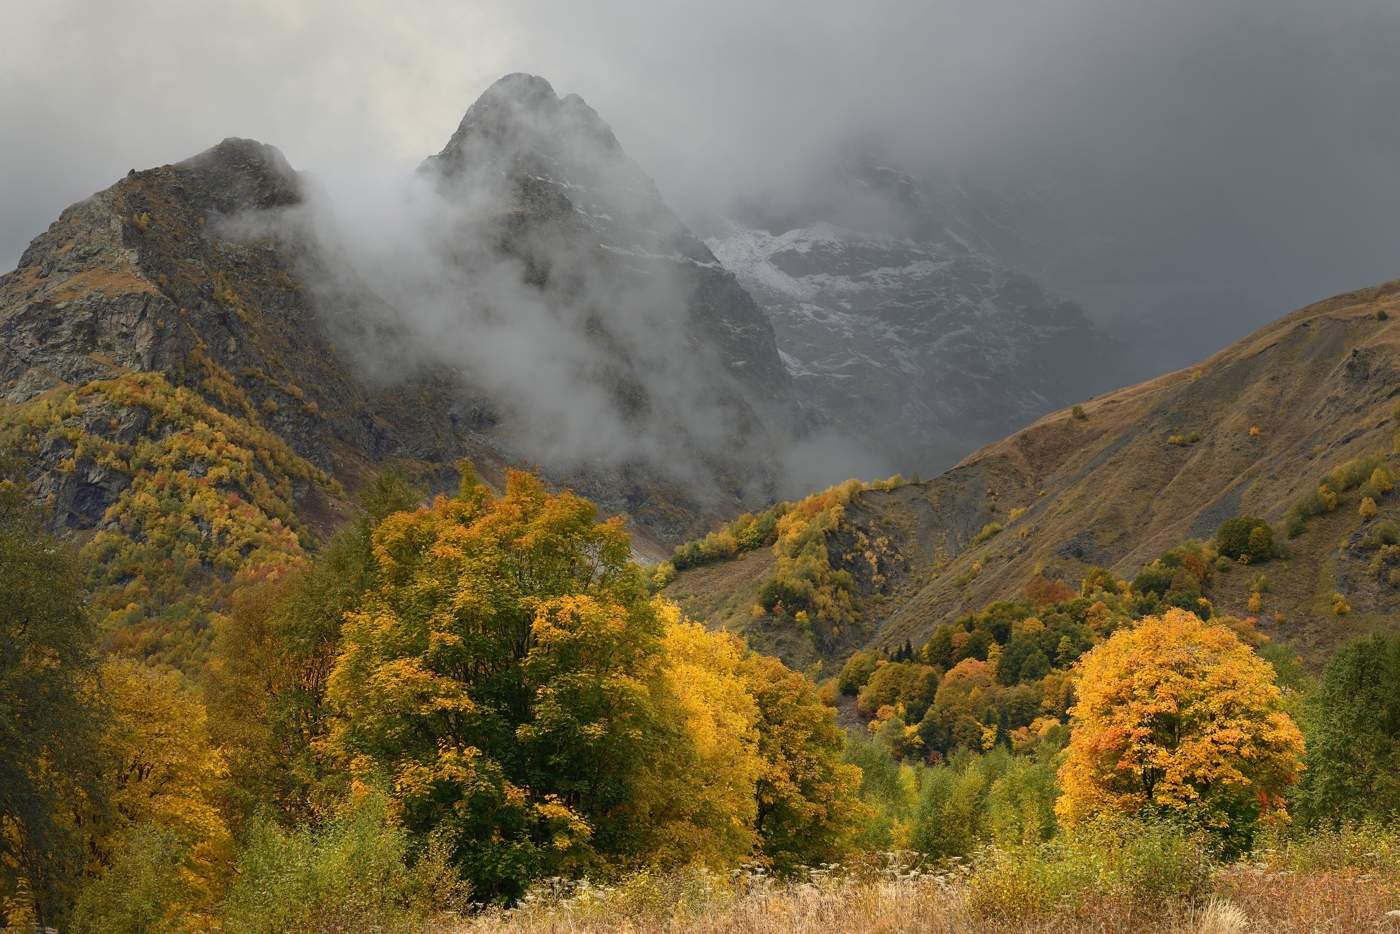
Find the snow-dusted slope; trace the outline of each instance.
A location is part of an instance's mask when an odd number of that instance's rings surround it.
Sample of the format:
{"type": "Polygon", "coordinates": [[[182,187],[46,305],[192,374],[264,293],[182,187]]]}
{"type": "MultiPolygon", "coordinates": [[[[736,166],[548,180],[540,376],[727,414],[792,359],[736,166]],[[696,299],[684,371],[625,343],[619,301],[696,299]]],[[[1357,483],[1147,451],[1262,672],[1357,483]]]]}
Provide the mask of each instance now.
{"type": "Polygon", "coordinates": [[[963,223],[945,221],[916,182],[885,167],[866,167],[855,179],[864,195],[886,201],[890,211],[843,212],[864,217],[863,230],[805,217],[801,225],[778,231],[732,222],[706,242],[769,314],[782,357],[804,397],[846,432],[866,439],[903,471],[944,468],[976,447],[1031,422],[1044,413],[1111,385],[1115,353],[1077,306],[1046,291],[1031,278],[995,260],[963,223]],[[879,231],[878,225],[900,230],[900,236],[879,231]]]}

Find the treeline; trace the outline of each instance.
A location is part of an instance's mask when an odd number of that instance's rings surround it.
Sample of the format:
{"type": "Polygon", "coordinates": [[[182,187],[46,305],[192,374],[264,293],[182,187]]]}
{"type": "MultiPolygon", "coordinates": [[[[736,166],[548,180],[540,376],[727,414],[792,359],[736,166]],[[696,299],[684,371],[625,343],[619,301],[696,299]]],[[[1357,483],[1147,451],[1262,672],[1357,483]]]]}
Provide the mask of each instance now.
{"type": "Polygon", "coordinates": [[[0,592],[7,631],[0,694],[9,741],[0,755],[0,882],[8,924],[61,924],[75,931],[375,929],[433,910],[517,899],[535,878],[701,863],[720,868],[755,859],[777,869],[841,858],[851,850],[863,819],[858,768],[842,760],[844,737],[811,682],[723,634],[709,633],[650,595],[619,519],[600,523],[592,504],[516,472],[498,497],[465,470],[460,494],[426,505],[400,477],[383,476],[365,492],[363,518],[335,537],[312,563],[267,565],[243,573],[231,611],[218,618],[208,670],[188,673],[122,656],[100,657],[74,554],[44,531],[44,518],[12,482],[0,500],[0,592]]]}

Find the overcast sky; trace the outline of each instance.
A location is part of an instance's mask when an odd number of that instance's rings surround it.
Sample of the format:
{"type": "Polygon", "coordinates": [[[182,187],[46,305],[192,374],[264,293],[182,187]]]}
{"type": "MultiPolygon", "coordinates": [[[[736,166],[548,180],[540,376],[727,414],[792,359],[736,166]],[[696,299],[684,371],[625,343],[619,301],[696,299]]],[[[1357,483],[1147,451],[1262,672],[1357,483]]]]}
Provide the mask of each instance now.
{"type": "Polygon", "coordinates": [[[532,71],[591,102],[683,215],[697,217],[735,195],[785,184],[852,137],[877,142],[911,170],[940,170],[1011,194],[1034,193],[1053,205],[1046,277],[1103,316],[1188,314],[1192,295],[1214,295],[1221,314],[1252,324],[1329,293],[1400,276],[1400,8],[1394,0],[869,0],[714,0],[685,4],[661,0],[460,2],[341,0],[0,0],[7,35],[0,61],[0,266],[11,268],[25,244],[66,206],[136,168],[176,161],[231,135],[254,137],[281,147],[294,166],[328,176],[405,170],[441,147],[472,100],[494,79],[510,71],[532,71]]]}

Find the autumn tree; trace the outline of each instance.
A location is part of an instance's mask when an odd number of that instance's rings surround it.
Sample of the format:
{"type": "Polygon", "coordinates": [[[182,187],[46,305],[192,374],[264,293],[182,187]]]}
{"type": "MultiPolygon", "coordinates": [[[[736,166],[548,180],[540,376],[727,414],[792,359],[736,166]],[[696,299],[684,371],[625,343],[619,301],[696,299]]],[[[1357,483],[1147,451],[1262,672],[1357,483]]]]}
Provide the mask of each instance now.
{"type": "Polygon", "coordinates": [[[225,753],[230,773],[228,808],[239,820],[270,804],[290,819],[302,819],[337,800],[342,792],[333,775],[327,775],[316,749],[326,735],[329,711],[325,696],[327,682],[340,647],[340,631],[345,614],[357,606],[373,582],[372,533],[377,524],[392,513],[413,508],[422,497],[403,474],[391,468],[374,477],[358,495],[360,516],[334,535],[312,562],[257,566],[240,573],[229,611],[216,619],[214,647],[207,674],[205,693],[212,734],[225,753]]]}
{"type": "Polygon", "coordinates": [[[756,853],[759,846],[757,785],[766,768],[760,757],[760,708],[747,687],[743,645],[727,633],[713,633],[696,624],[683,621],[674,605],[657,607],[666,620],[661,673],[653,694],[660,729],[649,738],[650,751],[634,801],[644,834],[636,858],[666,866],[695,862],[722,868],[756,853]]]}
{"type": "Polygon", "coordinates": [[[459,497],[439,499],[429,508],[389,515],[373,532],[374,588],[346,618],[339,655],[328,680],[327,699],[338,714],[327,747],[361,781],[385,780],[410,831],[447,835],[455,860],[483,897],[514,896],[539,871],[560,870],[585,857],[596,831],[606,841],[614,834],[605,825],[626,798],[638,766],[627,750],[634,747],[640,693],[632,680],[656,652],[662,628],[639,573],[628,564],[629,542],[619,519],[599,524],[594,506],[570,494],[550,495],[538,479],[520,472],[509,475],[505,495],[497,499],[467,471],[459,497]],[[612,754],[564,761],[588,743],[612,754]]]}
{"type": "Polygon", "coordinates": [[[1197,822],[1232,846],[1260,818],[1284,813],[1283,793],[1299,774],[1303,743],[1301,733],[1285,711],[1272,668],[1226,626],[1206,624],[1194,614],[1174,609],[1117,632],[1082,658],[1068,754],[1059,774],[1063,793],[1055,808],[1062,821],[1072,825],[1102,811],[1175,813],[1197,822]]]}
{"type": "Polygon", "coordinates": [[[51,923],[82,866],[79,830],[73,817],[80,806],[100,810],[100,789],[92,760],[101,713],[88,687],[93,676],[95,631],[84,608],[80,582],[84,576],[72,551],[45,531],[45,515],[30,505],[24,487],[0,478],[0,898],[15,921],[51,923]]]}
{"type": "Polygon", "coordinates": [[[812,682],[775,659],[750,653],[743,663],[744,678],[758,708],[759,757],[763,766],[756,785],[756,826],[762,851],[779,870],[834,861],[846,853],[865,814],[857,799],[861,778],[859,767],[842,762],[845,735],[835,722],[835,710],[820,702],[812,682]]]}
{"type": "Polygon", "coordinates": [[[178,918],[190,928],[212,908],[223,873],[231,857],[232,840],[217,805],[226,770],[222,756],[210,741],[206,711],[198,694],[176,670],[118,657],[106,660],[100,670],[97,689],[109,712],[96,753],[110,807],[84,820],[87,851],[93,856],[93,879],[79,896],[80,929],[106,931],[123,929],[110,912],[128,912],[119,899],[150,855],[143,848],[158,848],[172,876],[157,893],[163,903],[147,905],[154,927],[176,931],[178,918]]]}
{"type": "Polygon", "coordinates": [[[855,810],[852,773],[837,761],[842,743],[829,711],[799,675],[750,655],[735,638],[684,621],[675,606],[649,596],[620,520],[598,521],[594,505],[569,493],[550,494],[536,477],[514,471],[498,497],[467,473],[459,496],[384,518],[372,531],[370,587],[346,617],[325,697],[335,715],[322,746],[359,787],[381,786],[407,831],[445,846],[479,898],[511,900],[541,873],[577,873],[605,861],[617,864],[702,862],[723,867],[772,849],[775,863],[839,851],[855,810]]]}

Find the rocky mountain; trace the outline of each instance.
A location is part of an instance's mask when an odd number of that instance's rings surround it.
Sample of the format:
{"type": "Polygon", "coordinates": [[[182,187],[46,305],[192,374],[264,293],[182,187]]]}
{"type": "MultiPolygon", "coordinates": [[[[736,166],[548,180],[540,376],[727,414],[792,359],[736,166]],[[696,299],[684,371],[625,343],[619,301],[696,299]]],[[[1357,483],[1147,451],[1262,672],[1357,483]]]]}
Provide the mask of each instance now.
{"type": "Polygon", "coordinates": [[[57,524],[80,535],[103,576],[98,593],[111,632],[126,632],[142,651],[158,652],[173,627],[202,628],[236,586],[235,576],[294,559],[347,515],[352,492],[388,461],[436,486],[452,484],[456,459],[467,456],[493,481],[511,464],[542,465],[537,413],[502,391],[501,371],[524,384],[562,389],[558,412],[578,415],[577,399],[596,396],[599,433],[604,421],[647,442],[542,463],[545,475],[631,517],[641,548],[676,540],[775,493],[780,450],[799,415],[767,321],[741,287],[672,215],[596,114],[575,96],[560,100],[542,79],[510,75],[473,105],[446,149],[424,163],[453,224],[420,232],[450,270],[439,292],[481,299],[447,307],[462,315],[423,335],[423,309],[369,280],[309,216],[316,208],[312,186],[270,145],[232,138],[186,161],[128,174],[113,186],[67,209],[0,281],[0,442],[54,509],[57,524]],[[573,360],[531,352],[535,335],[544,349],[580,340],[589,350],[573,360]],[[502,320],[517,356],[486,366],[502,354],[502,320]],[[459,335],[441,355],[423,352],[446,333],[459,335]],[[507,317],[523,312],[535,331],[507,317]]]}
{"type": "Polygon", "coordinates": [[[821,646],[787,632],[788,624],[750,611],[774,571],[776,555],[766,547],[680,573],[666,590],[691,612],[741,631],[802,663],[839,656],[862,644],[896,647],[908,639],[919,645],[937,627],[1001,599],[1020,599],[1047,581],[1076,589],[1084,572],[1097,565],[1127,579],[1187,539],[1212,539],[1226,519],[1249,514],[1271,523],[1279,555],[1247,567],[1227,559],[1201,571],[1209,578],[1201,593],[1217,612],[1256,617],[1263,634],[1285,640],[1314,662],[1342,640],[1377,627],[1393,627],[1400,609],[1400,502],[1384,475],[1399,472],[1400,388],[1400,281],[1330,299],[1284,317],[1193,367],[1087,401],[1078,413],[1063,409],[973,454],[934,480],[856,491],[820,528],[830,569],[848,574],[858,622],[821,646]]]}
{"type": "Polygon", "coordinates": [[[804,196],[800,210],[741,210],[748,222],[731,222],[707,242],[763,306],[773,322],[781,352],[803,396],[844,432],[863,438],[901,471],[942,469],[975,448],[1033,421],[1044,413],[1125,381],[1119,349],[1072,303],[1054,295],[997,256],[1015,252],[1015,231],[1004,228],[983,202],[952,187],[942,191],[867,157],[843,161],[820,194],[804,196]]]}
{"type": "MultiPolygon", "coordinates": [[[[747,293],[664,202],[649,177],[624,152],[607,124],[577,94],[559,98],[545,79],[517,73],[499,80],[470,108],[445,148],[421,167],[449,205],[445,243],[453,266],[473,271],[504,254],[523,264],[523,278],[550,299],[560,326],[577,326],[584,341],[603,350],[601,364],[587,379],[602,379],[628,417],[628,433],[651,436],[685,430],[665,443],[679,442],[690,456],[709,460],[710,468],[722,468],[712,450],[746,450],[762,433],[788,430],[800,419],[792,384],[778,356],[771,325],[747,293]],[[717,436],[696,438],[697,413],[716,416],[727,428],[717,436]],[[482,215],[495,218],[486,231],[481,228],[482,215]]],[[[476,294],[478,302],[505,304],[500,296],[476,294]]]]}

